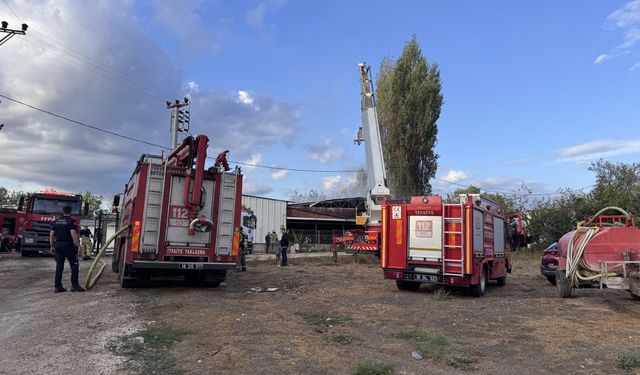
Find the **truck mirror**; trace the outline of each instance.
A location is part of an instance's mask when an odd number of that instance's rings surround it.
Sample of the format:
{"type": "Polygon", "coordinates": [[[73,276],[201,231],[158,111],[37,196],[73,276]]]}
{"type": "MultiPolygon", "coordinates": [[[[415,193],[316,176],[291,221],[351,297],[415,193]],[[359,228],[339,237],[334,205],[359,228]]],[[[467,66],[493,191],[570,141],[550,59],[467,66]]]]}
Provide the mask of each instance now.
{"type": "Polygon", "coordinates": [[[116,194],[113,199],[112,206],[113,207],[119,207],[120,197],[120,195],[118,194],[116,194]]]}
{"type": "Polygon", "coordinates": [[[18,211],[23,211],[24,205],[24,196],[21,196],[19,200],[18,207],[18,211]]]}
{"type": "Polygon", "coordinates": [[[88,202],[85,202],[84,205],[83,216],[88,216],[89,212],[89,206],[88,202]]]}

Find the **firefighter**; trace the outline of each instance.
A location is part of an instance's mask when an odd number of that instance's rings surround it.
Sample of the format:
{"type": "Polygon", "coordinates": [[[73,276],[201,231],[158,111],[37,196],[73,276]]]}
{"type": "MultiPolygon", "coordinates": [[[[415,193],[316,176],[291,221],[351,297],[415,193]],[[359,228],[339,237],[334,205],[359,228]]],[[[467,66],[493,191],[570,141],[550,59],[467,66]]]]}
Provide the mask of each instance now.
{"type": "Polygon", "coordinates": [[[71,292],[83,292],[86,290],[80,286],[78,280],[79,267],[78,260],[78,246],[79,244],[75,221],[70,217],[71,213],[71,206],[63,206],[63,216],[58,218],[52,223],[49,238],[51,253],[56,257],[55,284],[54,292],[57,293],[68,291],[62,286],[62,278],[65,259],[69,262],[71,270],[71,292]]]}
{"type": "Polygon", "coordinates": [[[280,248],[278,244],[278,239],[275,231],[274,229],[270,235],[270,242],[272,249],[276,255],[276,264],[279,264],[280,260],[280,248]]]}
{"type": "Polygon", "coordinates": [[[269,232],[268,231],[265,237],[265,253],[267,253],[268,255],[269,252],[271,237],[269,232]]]}
{"type": "Polygon", "coordinates": [[[288,266],[288,261],[287,252],[289,245],[289,235],[284,227],[281,227],[281,230],[282,234],[280,242],[281,256],[282,261],[281,266],[284,267],[288,266]]]}
{"type": "Polygon", "coordinates": [[[80,246],[81,251],[79,252],[83,255],[82,260],[91,260],[92,250],[93,245],[91,238],[93,237],[91,232],[87,226],[83,226],[79,233],[80,237],[80,246]]]}
{"type": "Polygon", "coordinates": [[[241,259],[240,258],[241,263],[241,267],[238,271],[242,272],[246,271],[246,245],[247,237],[245,233],[244,234],[243,229],[241,226],[239,229],[240,239],[240,243],[239,243],[241,259]]]}

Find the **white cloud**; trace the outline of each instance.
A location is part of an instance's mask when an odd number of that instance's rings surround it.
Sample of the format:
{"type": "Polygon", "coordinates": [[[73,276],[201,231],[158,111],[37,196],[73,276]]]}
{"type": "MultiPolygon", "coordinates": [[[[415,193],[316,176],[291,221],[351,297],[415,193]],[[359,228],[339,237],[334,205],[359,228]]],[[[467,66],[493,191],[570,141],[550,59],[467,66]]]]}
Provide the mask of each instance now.
{"type": "Polygon", "coordinates": [[[329,176],[324,178],[323,181],[323,186],[325,190],[330,190],[334,189],[341,180],[343,178],[339,175],[335,175],[337,176],[329,176]]]}
{"type": "Polygon", "coordinates": [[[640,139],[633,139],[631,140],[597,140],[578,145],[568,147],[558,150],[560,157],[558,161],[563,162],[580,161],[584,161],[621,155],[640,153],[640,139]]]}
{"type": "Polygon", "coordinates": [[[239,92],[238,90],[238,99],[241,103],[248,104],[253,104],[254,100],[248,92],[240,90],[239,92]]]}
{"type": "Polygon", "coordinates": [[[288,176],[289,171],[287,170],[278,170],[276,171],[271,173],[271,176],[272,180],[277,181],[281,180],[288,176]]]}
{"type": "Polygon", "coordinates": [[[262,160],[262,155],[259,153],[252,155],[245,161],[244,162],[243,168],[246,170],[252,170],[256,168],[256,166],[254,165],[260,164],[262,160]]]}
{"type": "Polygon", "coordinates": [[[338,160],[342,159],[344,152],[343,148],[337,146],[333,146],[331,139],[326,139],[318,144],[309,145],[310,155],[311,159],[315,160],[323,164],[333,159],[338,160]]]}
{"type": "Polygon", "coordinates": [[[638,62],[636,62],[633,66],[632,65],[629,69],[630,72],[634,72],[635,70],[640,69],[640,61],[638,62]]]}
{"type": "Polygon", "coordinates": [[[595,59],[594,63],[599,64],[607,60],[629,54],[640,41],[640,0],[633,0],[628,2],[621,8],[611,13],[606,20],[605,26],[611,29],[617,29],[621,31],[623,40],[618,45],[613,48],[609,54],[601,54],[595,59]]]}
{"type": "MultiPolygon", "coordinates": [[[[69,51],[65,53],[44,43],[17,37],[4,44],[0,56],[0,93],[42,108],[97,127],[154,143],[169,146],[169,112],[163,107],[164,100],[189,94],[191,98],[191,133],[210,135],[209,155],[214,156],[226,149],[231,150],[231,159],[241,160],[257,154],[259,150],[294,143],[300,112],[297,106],[262,93],[251,93],[253,103],[249,105],[239,102],[237,90],[201,88],[196,82],[187,82],[169,54],[147,33],[147,28],[135,14],[135,4],[129,0],[78,2],[72,1],[42,0],[36,8],[23,1],[10,3],[17,14],[29,23],[29,31],[43,39],[42,35],[50,36],[82,53],[87,59],[69,51]]],[[[89,191],[105,195],[121,191],[142,153],[161,154],[161,149],[119,138],[68,122],[2,99],[0,106],[4,127],[0,133],[0,175],[17,186],[23,184],[47,186],[66,191],[89,191]],[[26,152],[4,152],[10,149],[26,152]]],[[[265,187],[256,187],[254,191],[265,191],[265,187]]],[[[18,24],[20,20],[7,19],[18,24]]]]}
{"type": "Polygon", "coordinates": [[[598,56],[597,57],[594,62],[594,64],[600,64],[605,61],[611,58],[610,57],[610,56],[606,54],[602,54],[598,56]]]}
{"type": "Polygon", "coordinates": [[[266,19],[268,13],[274,13],[287,2],[284,0],[267,0],[259,2],[255,7],[248,10],[245,17],[247,24],[253,28],[258,30],[262,30],[269,26],[266,19]]]}
{"type": "Polygon", "coordinates": [[[274,190],[269,186],[264,185],[260,185],[256,183],[251,179],[245,176],[243,183],[243,193],[247,194],[256,195],[264,195],[269,193],[274,190]]]}
{"type": "Polygon", "coordinates": [[[456,170],[450,169],[444,176],[440,176],[439,178],[448,182],[453,183],[458,183],[469,178],[469,173],[465,171],[460,170],[456,170]]]}

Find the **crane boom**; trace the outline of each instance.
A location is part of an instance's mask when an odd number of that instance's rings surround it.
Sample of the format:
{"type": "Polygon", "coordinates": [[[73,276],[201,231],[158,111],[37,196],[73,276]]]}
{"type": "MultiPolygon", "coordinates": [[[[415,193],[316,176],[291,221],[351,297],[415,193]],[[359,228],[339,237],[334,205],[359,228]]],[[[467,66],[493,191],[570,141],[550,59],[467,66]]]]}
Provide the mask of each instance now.
{"type": "MultiPolygon", "coordinates": [[[[361,92],[361,123],[355,143],[359,144],[364,141],[367,165],[368,192],[367,201],[367,212],[364,219],[366,225],[381,225],[381,201],[390,196],[390,191],[387,186],[387,182],[384,159],[377,113],[375,103],[373,92],[373,85],[370,72],[370,66],[363,63],[359,65],[361,92]]],[[[360,219],[358,222],[362,224],[360,219]]]]}

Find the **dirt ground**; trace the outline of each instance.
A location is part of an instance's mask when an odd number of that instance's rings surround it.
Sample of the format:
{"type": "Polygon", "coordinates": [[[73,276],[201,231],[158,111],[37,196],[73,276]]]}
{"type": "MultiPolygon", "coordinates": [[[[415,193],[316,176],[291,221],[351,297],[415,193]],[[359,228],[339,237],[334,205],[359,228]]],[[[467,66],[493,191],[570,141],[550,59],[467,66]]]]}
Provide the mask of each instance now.
{"type": "MultiPolygon", "coordinates": [[[[239,374],[351,374],[358,370],[388,370],[394,374],[541,374],[545,373],[590,374],[632,373],[617,368],[619,354],[640,349],[640,304],[621,291],[592,289],[575,291],[576,298],[562,299],[536,268],[536,259],[524,256],[515,259],[515,268],[504,288],[491,283],[484,298],[465,297],[458,291],[424,287],[418,292],[400,292],[392,281],[383,280],[378,267],[365,259],[346,256],[336,265],[328,259],[292,259],[293,267],[277,268],[272,262],[250,263],[248,273],[230,272],[227,282],[218,288],[200,288],[176,282],[162,282],[152,287],[121,290],[108,266],[95,288],[85,293],[53,293],[54,260],[46,257],[21,258],[18,254],[2,254],[0,260],[0,374],[113,374],[142,373],[239,374]],[[274,292],[254,292],[251,288],[279,288],[274,292]],[[424,359],[412,359],[412,352],[418,352],[424,359]]],[[[81,262],[82,280],[91,262],[81,262]]],[[[69,274],[66,269],[64,279],[68,287],[69,274]]]]}

